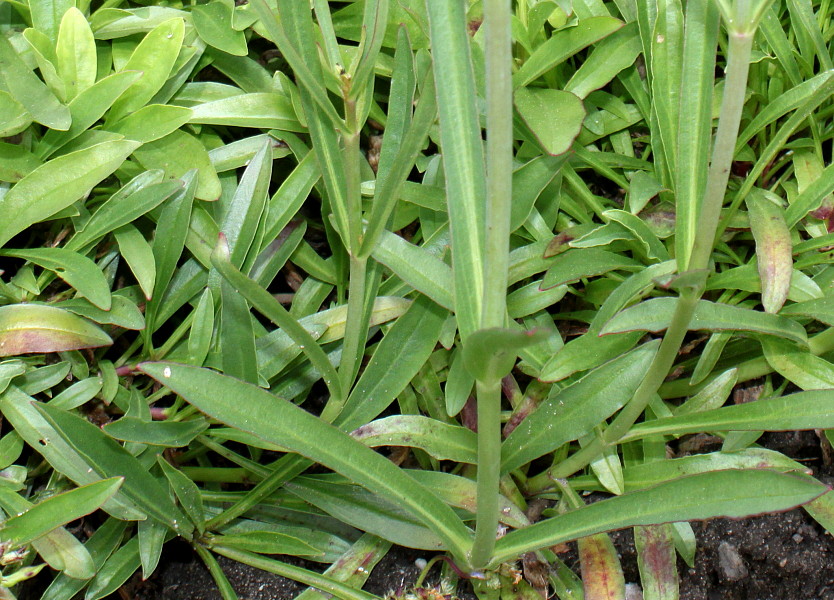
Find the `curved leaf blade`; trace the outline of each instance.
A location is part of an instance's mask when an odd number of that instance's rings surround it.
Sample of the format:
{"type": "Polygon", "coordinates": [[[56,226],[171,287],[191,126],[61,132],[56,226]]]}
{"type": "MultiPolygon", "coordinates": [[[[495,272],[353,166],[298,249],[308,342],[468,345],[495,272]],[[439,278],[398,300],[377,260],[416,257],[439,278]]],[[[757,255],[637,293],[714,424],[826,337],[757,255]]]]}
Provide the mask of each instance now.
{"type": "Polygon", "coordinates": [[[0,356],[9,356],[30,353],[55,352],[99,347],[112,344],[112,338],[88,321],[67,311],[55,307],[30,304],[0,306],[0,356]]]}

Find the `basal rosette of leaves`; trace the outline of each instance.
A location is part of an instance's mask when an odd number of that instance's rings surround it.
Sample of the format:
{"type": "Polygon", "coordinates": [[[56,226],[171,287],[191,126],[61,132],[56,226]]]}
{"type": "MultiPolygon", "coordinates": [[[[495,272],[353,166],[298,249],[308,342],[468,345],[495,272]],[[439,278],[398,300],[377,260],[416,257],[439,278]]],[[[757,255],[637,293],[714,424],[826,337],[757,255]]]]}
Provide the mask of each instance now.
{"type": "Polygon", "coordinates": [[[634,526],[644,598],[677,598],[676,553],[692,564],[696,541],[689,520],[779,511],[801,505],[826,528],[834,527],[831,493],[799,463],[756,444],[762,431],[834,428],[834,337],[831,138],[834,79],[827,2],[630,0],[398,1],[212,0],[204,3],[67,0],[8,0],[0,5],[0,301],[0,509],[8,516],[0,532],[3,598],[22,580],[53,571],[46,600],[106,598],[139,571],[146,579],[157,569],[164,544],[178,536],[194,546],[226,600],[237,597],[216,560],[217,554],[311,585],[301,596],[372,600],[360,587],[392,544],[447,554],[444,584],[471,577],[478,597],[622,597],[625,581],[607,531],[634,526]],[[717,435],[722,449],[690,456],[680,450],[684,435],[717,435]],[[553,549],[578,539],[582,578],[568,569],[553,549]],[[272,555],[296,555],[323,564],[324,574],[288,564],[272,555]],[[731,392],[755,385],[754,402],[734,405],[731,392]],[[606,492],[611,498],[586,506],[583,491],[606,492]],[[78,536],[63,526],[81,518],[78,536]]]}

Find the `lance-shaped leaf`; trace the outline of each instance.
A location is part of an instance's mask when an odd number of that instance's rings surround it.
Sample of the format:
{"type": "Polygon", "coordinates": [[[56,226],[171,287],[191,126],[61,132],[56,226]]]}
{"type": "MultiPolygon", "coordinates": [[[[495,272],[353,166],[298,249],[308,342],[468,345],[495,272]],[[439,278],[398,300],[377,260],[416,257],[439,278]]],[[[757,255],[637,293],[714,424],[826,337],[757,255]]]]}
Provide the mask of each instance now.
{"type": "Polygon", "coordinates": [[[713,410],[653,420],[635,425],[621,441],[629,441],[652,435],[693,433],[707,431],[775,431],[798,430],[822,428],[826,429],[834,427],[834,394],[829,390],[814,390],[801,392],[781,397],[761,399],[755,402],[728,406],[713,410]]]}
{"type": "Polygon", "coordinates": [[[2,532],[3,539],[18,545],[27,544],[53,530],[63,525],[90,513],[97,509],[108,499],[115,494],[123,482],[122,478],[115,477],[96,482],[76,489],[53,496],[36,504],[20,515],[14,516],[4,522],[2,532]]]}
{"type": "Polygon", "coordinates": [[[0,255],[16,257],[27,260],[54,272],[98,308],[106,311],[111,308],[111,295],[108,283],[100,268],[90,259],[79,253],[63,248],[35,248],[20,250],[8,250],[0,251],[0,255]]]}
{"type": "Polygon", "coordinates": [[[69,206],[105,178],[114,172],[140,144],[132,141],[118,140],[100,143],[59,157],[40,166],[20,180],[0,201],[0,211],[5,216],[0,226],[0,246],[4,245],[14,236],[33,224],[46,219],[69,206]]]}
{"type": "Polygon", "coordinates": [[[328,467],[398,505],[432,529],[455,555],[463,556],[470,543],[470,532],[450,509],[429,490],[417,483],[384,457],[337,429],[290,402],[279,398],[264,390],[209,370],[170,363],[142,363],[140,369],[181,396],[198,409],[228,425],[256,435],[263,439],[291,449],[328,467]]]}
{"type": "Polygon", "coordinates": [[[299,539],[285,534],[267,531],[253,531],[244,533],[218,536],[213,539],[213,543],[220,544],[229,547],[264,554],[284,554],[296,556],[305,556],[309,557],[322,556],[322,552],[299,539]]]}
{"type": "Polygon", "coordinates": [[[752,233],[756,243],[756,253],[758,261],[758,270],[762,286],[762,303],[766,312],[775,313],[780,310],[788,296],[793,269],[791,236],[785,220],[783,209],[761,195],[751,193],[746,200],[752,233]]]}
{"type": "Polygon", "coordinates": [[[803,390],[834,390],[834,364],[824,359],[783,340],[764,338],[761,340],[765,358],[773,369],[803,390]]]}
{"type": "Polygon", "coordinates": [[[739,518],[762,513],[786,510],[810,502],[827,491],[827,486],[807,476],[798,476],[765,470],[733,470],[706,473],[678,479],[647,489],[604,500],[509,533],[497,541],[492,564],[496,565],[526,552],[601,532],[614,530],[637,525],[651,525],[660,523],[721,517],[739,518]]]}
{"type": "Polygon", "coordinates": [[[98,347],[112,344],[112,339],[100,329],[85,319],[62,309],[48,306],[29,304],[0,306],[0,356],[9,356],[28,353],[55,352],[98,347]]]}
{"type": "MultiPolygon", "coordinates": [[[[744,331],[773,335],[795,341],[803,345],[807,345],[807,336],[803,327],[791,319],[740,307],[700,300],[689,326],[689,330],[744,331]]],[[[642,302],[619,313],[602,328],[601,335],[637,330],[659,332],[669,327],[677,300],[673,298],[656,298],[642,302]]]]}
{"type": "Polygon", "coordinates": [[[104,426],[103,430],[109,435],[119,440],[171,447],[180,447],[188,445],[194,438],[208,428],[208,423],[202,419],[179,422],[171,421],[147,422],[135,417],[125,416],[104,426]]]}
{"type": "Polygon", "coordinates": [[[679,594],[675,547],[673,541],[673,530],[670,524],[649,526],[639,526],[634,528],[635,544],[638,554],[638,565],[645,597],[657,600],[678,600],[679,594]]]}
{"type": "Polygon", "coordinates": [[[122,475],[125,479],[121,492],[143,510],[182,535],[189,535],[193,529],[185,517],[174,504],[167,491],[159,482],[141,463],[119,444],[87,420],[69,412],[36,402],[35,407],[62,439],[80,456],[87,461],[88,468],[101,477],[107,477],[116,474],[122,475]]]}
{"type": "Polygon", "coordinates": [[[0,38],[0,86],[25,108],[34,120],[52,129],[65,130],[69,127],[71,122],[70,111],[35,74],[28,67],[17,53],[7,37],[3,34],[0,38]]]}
{"type": "Polygon", "coordinates": [[[554,388],[554,393],[509,434],[502,447],[502,472],[510,471],[569,442],[585,435],[627,403],[642,380],[658,348],[658,342],[650,342],[596,369],[575,383],[561,390],[554,388]]]}
{"type": "Polygon", "coordinates": [[[107,118],[107,124],[115,122],[146,105],[160,89],[168,78],[179,54],[183,41],[185,28],[183,19],[175,18],[163,22],[148,33],[136,47],[122,70],[127,71],[141,71],[144,75],[115,101],[107,118]]]}
{"type": "Polygon", "coordinates": [[[439,460],[450,460],[474,465],[477,461],[477,437],[475,433],[463,427],[446,423],[420,415],[395,415],[374,421],[362,426],[351,432],[351,436],[370,447],[389,446],[402,446],[420,448],[439,460]]]}
{"type": "Polygon", "coordinates": [[[625,581],[621,565],[612,541],[607,534],[602,533],[578,539],[578,546],[585,597],[591,600],[617,600],[625,597],[625,581]]]}

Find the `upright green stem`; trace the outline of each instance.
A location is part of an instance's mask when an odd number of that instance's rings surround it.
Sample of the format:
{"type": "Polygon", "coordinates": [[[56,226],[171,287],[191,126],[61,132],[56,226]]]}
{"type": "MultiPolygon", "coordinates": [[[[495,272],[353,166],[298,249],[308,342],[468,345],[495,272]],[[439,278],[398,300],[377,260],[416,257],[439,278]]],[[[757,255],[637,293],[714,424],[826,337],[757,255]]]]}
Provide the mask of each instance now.
{"type": "Polygon", "coordinates": [[[347,190],[348,228],[346,244],[348,251],[350,263],[347,320],[342,356],[339,369],[340,383],[345,396],[335,410],[340,410],[353,382],[360,363],[361,351],[365,344],[367,331],[362,317],[364,313],[367,258],[359,258],[357,255],[361,246],[362,236],[361,175],[360,125],[357,120],[357,110],[356,101],[350,98],[350,80],[346,79],[344,83],[345,120],[348,133],[344,138],[345,177],[347,190]]]}
{"type": "MultiPolygon", "coordinates": [[[[512,63],[511,4],[509,0],[487,0],[484,4],[485,47],[487,80],[486,85],[486,116],[487,138],[486,148],[487,188],[485,219],[483,311],[481,317],[481,328],[504,327],[506,316],[506,298],[512,190],[512,152],[513,148],[511,67],[512,63]]],[[[472,567],[479,569],[489,563],[493,553],[498,522],[501,436],[500,422],[501,385],[500,373],[493,381],[478,381],[476,386],[478,402],[478,456],[476,533],[471,554],[472,567]]]]}
{"type": "MultiPolygon", "coordinates": [[[[699,215],[699,225],[688,267],[689,272],[700,271],[708,268],[732,163],[744,100],[755,25],[736,23],[727,25],[730,31],[724,94],[704,198],[699,215]]],[[[672,367],[704,289],[704,283],[684,288],[680,293],[670,325],[665,334],[655,359],[633,398],[611,423],[601,440],[596,440],[547,472],[547,477],[566,477],[585,467],[608,445],[616,443],[631,427],[657,392],[672,367]]],[[[531,478],[530,489],[539,489],[544,482],[538,478],[531,478]]]]}

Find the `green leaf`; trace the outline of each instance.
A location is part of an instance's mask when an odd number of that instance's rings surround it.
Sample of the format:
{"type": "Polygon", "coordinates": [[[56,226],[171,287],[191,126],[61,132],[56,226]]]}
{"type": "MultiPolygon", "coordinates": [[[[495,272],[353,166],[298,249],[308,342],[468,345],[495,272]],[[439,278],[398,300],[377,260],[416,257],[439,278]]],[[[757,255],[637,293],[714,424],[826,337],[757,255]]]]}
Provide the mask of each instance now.
{"type": "Polygon", "coordinates": [[[806,316],[831,326],[834,326],[834,296],[828,295],[824,297],[800,302],[784,307],[779,313],[787,316],[806,316]]]}
{"type": "Polygon", "coordinates": [[[567,378],[575,373],[595,367],[618,356],[634,347],[644,334],[640,332],[634,332],[617,335],[599,336],[594,333],[589,332],[569,342],[546,362],[538,376],[541,381],[555,382],[567,378]]]}
{"type": "MultiPolygon", "coordinates": [[[[20,145],[0,142],[0,181],[14,182],[18,181],[42,164],[38,157],[20,145]]],[[[0,98],[0,110],[2,110],[2,102],[0,98]]]]}
{"type": "Polygon", "coordinates": [[[550,265],[544,277],[542,284],[542,289],[547,289],[584,278],[600,275],[615,270],[622,269],[635,270],[642,267],[642,264],[622,254],[619,254],[596,248],[572,249],[560,254],[548,261],[550,265]]]}
{"type": "Polygon", "coordinates": [[[205,520],[203,504],[199,489],[194,482],[173,466],[160,455],[157,458],[157,462],[161,467],[164,474],[181,507],[201,534],[204,530],[204,524],[205,520]]]}
{"type": "MultiPolygon", "coordinates": [[[[85,543],[84,547],[92,559],[93,573],[97,573],[104,563],[120,542],[127,523],[114,518],[109,518],[100,526],[96,530],[85,543]]],[[[41,597],[42,600],[69,600],[88,583],[85,579],[80,579],[71,577],[65,573],[57,575],[41,597]]]]}
{"type": "Polygon", "coordinates": [[[456,556],[463,556],[468,548],[470,534],[454,513],[430,491],[417,484],[385,458],[304,410],[259,388],[205,369],[169,363],[141,363],[140,369],[181,396],[204,413],[228,425],[256,435],[263,439],[292,449],[302,455],[330,468],[400,506],[433,530],[456,556]]]}
{"type": "Polygon", "coordinates": [[[234,287],[225,278],[221,283],[221,301],[220,348],[224,373],[228,375],[250,383],[258,384],[258,366],[256,357],[255,338],[251,313],[245,297],[234,287]]]}
{"type": "Polygon", "coordinates": [[[251,160],[240,179],[240,182],[231,201],[225,211],[225,215],[220,225],[220,230],[225,236],[231,252],[230,261],[236,268],[241,269],[256,237],[266,204],[272,172],[271,142],[266,141],[251,160]]]}
{"type": "Polygon", "coordinates": [[[419,448],[439,460],[450,460],[461,463],[477,464],[477,436],[471,430],[419,415],[395,415],[373,421],[352,431],[350,436],[370,447],[389,446],[401,446],[419,448]]]}
{"type": "Polygon", "coordinates": [[[64,310],[48,306],[24,304],[0,306],[0,356],[9,356],[28,353],[56,352],[86,348],[93,348],[112,344],[112,340],[107,334],[84,319],[64,310]]]}
{"type": "Polygon", "coordinates": [[[167,421],[158,421],[148,422],[136,417],[126,416],[107,424],[102,428],[107,434],[118,440],[168,447],[181,447],[186,446],[196,437],[208,428],[208,423],[201,419],[181,422],[167,421]]]}
{"type": "MultiPolygon", "coordinates": [[[[14,386],[10,386],[0,398],[0,408],[4,416],[27,443],[46,459],[53,468],[79,485],[85,485],[102,479],[97,472],[93,471],[85,459],[76,452],[40,414],[34,407],[34,399],[14,386]]],[[[106,503],[103,508],[120,519],[139,520],[148,517],[120,493],[106,503]]],[[[61,379],[67,374],[63,372],[61,379]]]]}
{"type": "MultiPolygon", "coordinates": [[[[700,300],[689,326],[689,330],[746,331],[783,337],[804,345],[807,344],[807,336],[803,327],[789,318],[724,304],[700,300]]],[[[636,330],[657,332],[668,328],[677,300],[673,298],[655,298],[640,303],[617,314],[602,328],[601,335],[636,330]]]]}
{"type": "Polygon", "coordinates": [[[781,397],[760,399],[755,402],[738,405],[732,405],[712,410],[659,419],[635,425],[621,441],[628,441],[652,435],[681,434],[708,431],[776,431],[814,429],[825,429],[834,427],[834,400],[829,389],[796,393],[781,397]]]}
{"type": "Polygon", "coordinates": [[[31,16],[32,25],[48,37],[54,44],[57,38],[61,21],[64,14],[68,10],[73,6],[72,0],[46,0],[42,2],[34,2],[29,4],[29,8],[31,16]]]}
{"type": "Polygon", "coordinates": [[[443,541],[432,531],[404,511],[400,505],[378,496],[344,479],[321,479],[310,477],[297,477],[283,486],[290,492],[321,510],[345,523],[403,546],[427,550],[438,550],[444,547],[443,541]]]}
{"type": "Polygon", "coordinates": [[[497,541],[492,564],[496,565],[526,552],[601,532],[637,525],[649,525],[675,521],[707,519],[717,517],[737,518],[768,512],[785,510],[809,502],[828,490],[825,486],[811,478],[789,475],[766,470],[732,470],[714,472],[687,477],[662,484],[652,488],[601,501],[509,533],[497,541]]]}
{"type": "Polygon", "coordinates": [[[141,73],[134,71],[127,71],[109,75],[83,91],[70,102],[69,107],[72,123],[66,131],[59,131],[52,129],[47,131],[34,150],[40,158],[47,158],[58,149],[88,130],[110,107],[115,100],[137,80],[141,77],[141,73]]]}
{"type": "Polygon", "coordinates": [[[196,307],[188,341],[188,351],[189,363],[200,367],[205,360],[210,348],[214,327],[214,303],[211,289],[205,288],[196,307]]]}
{"type": "Polygon", "coordinates": [[[60,437],[88,462],[89,467],[102,478],[117,473],[124,477],[124,483],[120,492],[154,518],[186,537],[190,533],[191,527],[173,503],[167,492],[142,464],[118,443],[90,422],[83,418],[57,408],[38,403],[34,406],[55,429],[60,437]]]}
{"type": "Polygon", "coordinates": [[[264,554],[284,554],[296,556],[309,556],[313,557],[323,555],[320,551],[301,540],[288,535],[275,532],[263,531],[254,531],[245,533],[217,536],[213,538],[213,543],[233,548],[264,554]]]}
{"type": "Polygon", "coordinates": [[[454,287],[452,269],[438,257],[421,247],[411,244],[400,236],[388,231],[382,231],[372,254],[373,258],[390,269],[395,274],[415,289],[449,310],[453,309],[453,298],[451,292],[454,287]]]}
{"type": "Polygon", "coordinates": [[[159,562],[166,536],[168,531],[166,526],[158,521],[150,519],[138,522],[137,529],[137,535],[139,543],[139,552],[142,569],[142,573],[143,579],[147,579],[152,574],[159,562]]]}
{"type": "Polygon", "coordinates": [[[10,239],[30,226],[46,219],[69,206],[105,178],[114,172],[140,144],[130,141],[109,141],[67,154],[43,164],[18,182],[0,200],[0,211],[7,215],[0,227],[0,246],[5,245],[10,239]],[[37,197],[37,203],[31,200],[37,197]]]}
{"type": "MultiPolygon", "coordinates": [[[[565,28],[554,33],[547,41],[540,45],[513,76],[513,87],[519,88],[527,85],[542,75],[589,45],[602,39],[621,28],[624,24],[615,18],[608,16],[598,16],[582,19],[576,26],[565,28]]],[[[444,80],[438,77],[438,81],[444,80]]]]}
{"type": "Polygon", "coordinates": [[[25,130],[32,123],[33,117],[26,108],[6,91],[0,89],[0,137],[10,137],[25,130]]]}
{"type": "Polygon", "coordinates": [[[405,312],[398,318],[380,343],[351,392],[344,408],[335,422],[341,429],[352,430],[374,419],[396,399],[425,364],[434,351],[449,313],[423,295],[414,300],[405,312]],[[393,365],[390,357],[397,357],[393,365]]]}
{"type": "Polygon", "coordinates": [[[233,97],[202,103],[192,108],[191,123],[270,129],[278,129],[283,131],[300,132],[306,131],[298,121],[290,99],[285,95],[274,92],[239,94],[233,97]]]}
{"type": "Polygon", "coordinates": [[[107,280],[99,267],[90,259],[76,252],[62,248],[36,248],[23,250],[0,250],[0,255],[16,257],[27,260],[43,268],[53,271],[68,284],[77,290],[80,295],[86,298],[97,307],[106,311],[111,309],[111,293],[107,280]]]}
{"type": "Polygon", "coordinates": [[[216,0],[207,4],[194,6],[191,11],[192,20],[199,36],[208,44],[224,52],[238,56],[247,56],[247,50],[245,32],[235,30],[232,26],[232,19],[235,3],[230,0],[225,1],[216,0]]]}
{"type": "Polygon", "coordinates": [[[515,107],[524,122],[531,131],[542,148],[552,156],[560,155],[569,150],[574,140],[579,134],[586,113],[582,101],[572,93],[560,90],[524,87],[516,90],[514,94],[515,107]]]}
{"type": "Polygon", "coordinates": [[[463,342],[463,359],[468,372],[479,381],[497,381],[507,375],[515,365],[520,350],[538,343],[547,338],[547,333],[543,331],[531,331],[503,328],[479,329],[463,342]]]}
{"type": "Polygon", "coordinates": [[[34,121],[42,124],[52,129],[65,130],[69,128],[71,122],[70,111],[23,62],[5,35],[0,37],[0,88],[7,92],[28,111],[34,121]]]}
{"type": "Polygon", "coordinates": [[[517,426],[502,444],[502,472],[508,472],[558,448],[563,444],[584,436],[628,402],[642,380],[660,344],[656,341],[643,345],[592,371],[580,380],[561,390],[555,387],[548,398],[530,415],[517,426]]]}
{"type": "Polygon", "coordinates": [[[834,364],[824,359],[783,340],[772,338],[762,338],[761,342],[766,360],[775,371],[799,387],[804,390],[834,390],[834,364]]]}
{"type": "Polygon", "coordinates": [[[786,223],[784,212],[781,208],[760,194],[750,194],[746,199],[752,234],[756,242],[756,251],[759,275],[762,285],[762,303],[766,312],[771,313],[779,312],[788,296],[793,270],[791,235],[786,223]]]}
{"type": "Polygon", "coordinates": [[[156,272],[153,253],[150,245],[140,231],[132,225],[127,224],[121,227],[113,232],[121,254],[137,281],[146,299],[150,299],[154,288],[156,272]]]}
{"type": "MultiPolygon", "coordinates": [[[[32,541],[31,545],[46,563],[66,576],[87,579],[95,575],[95,564],[87,549],[68,531],[62,527],[58,527],[32,541]]],[[[8,515],[22,515],[34,506],[31,502],[8,490],[1,490],[0,495],[0,504],[8,515]]],[[[33,526],[44,525],[47,519],[33,515],[35,521],[26,521],[27,525],[33,526]]],[[[53,514],[46,517],[54,517],[53,514]]]]}
{"type": "Polygon", "coordinates": [[[86,18],[78,8],[71,7],[64,13],[57,36],[56,51],[57,60],[56,68],[63,81],[67,100],[72,100],[81,92],[93,85],[96,81],[97,62],[96,49],[94,37],[86,18]]]}
{"type": "Polygon", "coordinates": [[[441,143],[449,218],[452,235],[452,266],[454,278],[454,304],[461,335],[464,339],[479,327],[481,316],[482,292],[484,285],[483,260],[483,233],[485,221],[484,209],[486,196],[484,155],[476,99],[475,84],[464,7],[462,3],[431,0],[426,3],[429,18],[435,81],[442,82],[437,88],[441,143]]]}
{"type": "Polygon", "coordinates": [[[613,79],[619,72],[633,64],[643,49],[635,22],[627,24],[600,41],[565,85],[564,90],[584,99],[593,91],[601,88],[613,79]]]}
{"type": "Polygon", "coordinates": [[[182,178],[190,169],[196,169],[198,173],[198,181],[195,196],[203,200],[213,201],[218,199],[222,191],[220,181],[212,165],[205,147],[199,140],[190,134],[178,129],[162,138],[143,145],[134,152],[135,159],[146,169],[161,169],[165,171],[167,177],[173,179],[182,178]]]}
{"type": "Polygon", "coordinates": [[[122,484],[123,480],[119,476],[97,482],[66,492],[52,496],[34,505],[22,514],[6,519],[3,528],[3,539],[17,545],[25,545],[60,526],[75,520],[96,510],[108,499],[115,494],[122,484]]]}
{"type": "Polygon", "coordinates": [[[163,138],[187,123],[192,117],[192,110],[185,107],[160,104],[151,104],[136,111],[107,128],[110,131],[124,135],[126,139],[147,143],[163,138]]]}
{"type": "Polygon", "coordinates": [[[53,305],[58,308],[62,308],[100,324],[116,326],[132,330],[142,330],[145,326],[145,320],[139,307],[131,300],[117,293],[112,296],[111,310],[105,311],[96,307],[86,300],[79,298],[67,300],[53,305]]]}
{"type": "Polygon", "coordinates": [[[92,580],[84,596],[85,600],[99,600],[118,590],[130,576],[141,566],[138,538],[134,536],[108,558],[92,580]]]}
{"type": "Polygon", "coordinates": [[[171,73],[182,46],[185,28],[183,18],[174,18],[161,23],[148,33],[136,47],[121,71],[141,71],[143,75],[114,102],[107,118],[108,125],[121,119],[146,105],[162,87],[171,73]]]}

